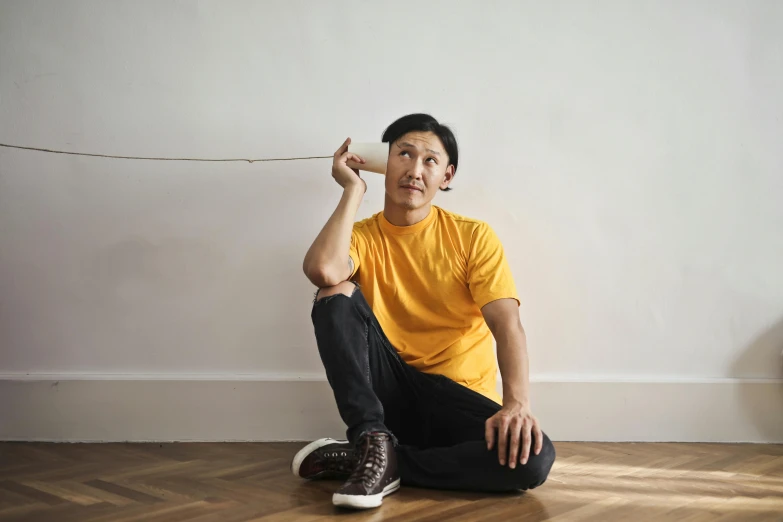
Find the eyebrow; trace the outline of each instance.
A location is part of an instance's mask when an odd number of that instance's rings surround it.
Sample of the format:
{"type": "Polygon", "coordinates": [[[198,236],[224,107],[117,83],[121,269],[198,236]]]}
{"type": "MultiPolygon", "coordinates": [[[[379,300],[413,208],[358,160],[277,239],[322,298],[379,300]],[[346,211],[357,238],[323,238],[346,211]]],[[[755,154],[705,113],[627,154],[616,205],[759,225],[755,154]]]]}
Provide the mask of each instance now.
{"type": "MultiPolygon", "coordinates": [[[[406,142],[403,142],[399,145],[402,146],[406,146],[414,148],[416,148],[416,146],[410,143],[406,142]]],[[[440,152],[430,149],[425,149],[429,152],[435,155],[440,156],[440,152]]]]}

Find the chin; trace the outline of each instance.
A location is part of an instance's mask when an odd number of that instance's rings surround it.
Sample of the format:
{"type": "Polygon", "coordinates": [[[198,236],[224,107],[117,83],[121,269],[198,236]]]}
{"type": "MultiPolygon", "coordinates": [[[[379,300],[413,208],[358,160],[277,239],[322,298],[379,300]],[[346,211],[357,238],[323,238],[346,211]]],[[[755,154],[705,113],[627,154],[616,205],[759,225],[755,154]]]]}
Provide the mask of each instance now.
{"type": "Polygon", "coordinates": [[[423,206],[415,200],[406,198],[404,199],[399,199],[393,202],[399,207],[408,210],[415,210],[423,206]]]}

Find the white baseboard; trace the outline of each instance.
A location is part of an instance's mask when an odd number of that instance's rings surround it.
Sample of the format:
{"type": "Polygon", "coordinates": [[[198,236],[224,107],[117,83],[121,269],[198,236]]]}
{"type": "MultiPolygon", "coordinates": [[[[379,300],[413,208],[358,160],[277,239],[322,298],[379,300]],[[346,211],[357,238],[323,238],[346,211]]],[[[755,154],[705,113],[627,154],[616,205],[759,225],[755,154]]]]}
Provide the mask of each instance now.
{"type": "MultiPolygon", "coordinates": [[[[319,375],[186,375],[6,374],[0,376],[0,440],[75,441],[241,441],[308,440],[324,436],[341,437],[345,434],[327,382],[319,375]]],[[[552,440],[607,441],[770,442],[783,444],[783,380],[759,380],[737,379],[584,381],[553,377],[533,381],[531,388],[534,411],[552,440]]]]}

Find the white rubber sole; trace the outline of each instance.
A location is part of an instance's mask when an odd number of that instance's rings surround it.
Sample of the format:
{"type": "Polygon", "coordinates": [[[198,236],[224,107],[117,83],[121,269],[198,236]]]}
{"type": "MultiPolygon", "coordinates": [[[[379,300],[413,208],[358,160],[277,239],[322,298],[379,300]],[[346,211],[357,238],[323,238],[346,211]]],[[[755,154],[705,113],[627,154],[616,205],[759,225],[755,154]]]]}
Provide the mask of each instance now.
{"type": "Polygon", "coordinates": [[[312,442],[300,450],[295,456],[291,465],[291,470],[295,476],[300,477],[299,472],[302,463],[307,456],[314,451],[324,446],[335,443],[346,443],[349,441],[343,440],[339,440],[328,438],[323,438],[312,442]]]}
{"type": "Polygon", "coordinates": [[[333,496],[333,502],[334,506],[357,509],[367,509],[381,507],[384,497],[400,489],[400,478],[385,487],[382,492],[375,495],[347,495],[335,493],[333,496]]]}

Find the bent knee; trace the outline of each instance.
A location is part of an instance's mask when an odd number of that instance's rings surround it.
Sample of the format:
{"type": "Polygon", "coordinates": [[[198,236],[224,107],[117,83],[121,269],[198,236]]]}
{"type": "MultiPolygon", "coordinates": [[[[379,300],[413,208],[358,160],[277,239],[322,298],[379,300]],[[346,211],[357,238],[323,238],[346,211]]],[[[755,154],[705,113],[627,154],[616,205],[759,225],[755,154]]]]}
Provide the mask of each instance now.
{"type": "Polygon", "coordinates": [[[532,447],[527,463],[511,469],[506,466],[497,467],[497,461],[495,456],[493,468],[497,474],[496,479],[497,484],[494,489],[499,492],[517,492],[533,489],[545,483],[555,460],[555,448],[549,439],[545,434],[541,452],[537,455],[533,453],[532,447]]]}
{"type": "Polygon", "coordinates": [[[517,469],[521,470],[525,468],[524,472],[519,474],[523,479],[518,486],[520,490],[533,489],[543,484],[547,479],[556,458],[556,452],[553,443],[545,434],[541,452],[537,455],[533,455],[531,450],[531,455],[526,466],[517,469]]]}
{"type": "Polygon", "coordinates": [[[356,289],[356,285],[350,281],[344,281],[333,286],[319,289],[316,294],[316,301],[335,295],[342,294],[351,297],[356,289]]]}

